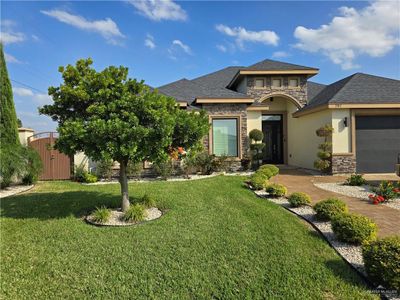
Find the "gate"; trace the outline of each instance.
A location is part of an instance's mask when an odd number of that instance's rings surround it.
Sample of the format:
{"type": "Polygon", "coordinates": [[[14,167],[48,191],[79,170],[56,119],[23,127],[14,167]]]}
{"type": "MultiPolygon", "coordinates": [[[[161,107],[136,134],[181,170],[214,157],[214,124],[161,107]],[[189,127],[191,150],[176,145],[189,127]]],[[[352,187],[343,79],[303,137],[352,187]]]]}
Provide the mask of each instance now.
{"type": "Polygon", "coordinates": [[[35,149],[39,154],[41,158],[43,165],[43,170],[39,177],[40,180],[51,180],[70,179],[71,175],[71,160],[67,155],[63,154],[58,151],[54,149],[54,143],[58,136],[58,133],[54,132],[43,132],[34,135],[28,138],[28,145],[35,149]]]}

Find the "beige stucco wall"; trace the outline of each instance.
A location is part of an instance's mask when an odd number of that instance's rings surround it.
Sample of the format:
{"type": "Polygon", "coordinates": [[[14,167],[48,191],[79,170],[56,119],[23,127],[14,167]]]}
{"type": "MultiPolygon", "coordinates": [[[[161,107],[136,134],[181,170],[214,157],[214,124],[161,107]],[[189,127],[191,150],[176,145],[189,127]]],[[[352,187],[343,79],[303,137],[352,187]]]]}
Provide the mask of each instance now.
{"type": "Polygon", "coordinates": [[[250,131],[254,129],[262,130],[262,115],[261,111],[248,111],[247,114],[247,133],[248,135],[250,131]]]}
{"type": "Polygon", "coordinates": [[[87,156],[82,152],[79,152],[74,155],[74,165],[77,166],[83,166],[85,170],[89,171],[89,160],[87,156]]]}
{"type": "Polygon", "coordinates": [[[332,111],[332,125],[334,129],[334,132],[332,136],[333,149],[333,153],[351,153],[351,129],[350,124],[351,118],[351,114],[349,109],[336,109],[332,111]],[[345,127],[344,122],[344,118],[347,118],[348,125],[349,126],[345,127]]]}
{"type": "Polygon", "coordinates": [[[34,130],[29,128],[18,128],[19,139],[21,144],[25,146],[27,146],[28,142],[28,138],[34,135],[34,130]]]}

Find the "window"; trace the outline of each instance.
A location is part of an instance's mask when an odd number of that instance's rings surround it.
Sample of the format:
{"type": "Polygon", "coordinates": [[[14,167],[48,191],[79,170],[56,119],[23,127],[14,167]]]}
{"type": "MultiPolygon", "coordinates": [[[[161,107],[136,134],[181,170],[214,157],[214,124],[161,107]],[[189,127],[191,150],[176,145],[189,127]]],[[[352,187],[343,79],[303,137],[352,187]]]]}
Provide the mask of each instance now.
{"type": "Polygon", "coordinates": [[[231,119],[213,119],[212,124],[212,153],[218,156],[224,155],[238,157],[238,119],[233,118],[231,119]]]}
{"type": "Polygon", "coordinates": [[[262,115],[262,121],[281,121],[281,117],[283,116],[279,115],[262,115]]]}
{"type": "Polygon", "coordinates": [[[299,87],[299,79],[297,78],[289,78],[289,87],[293,88],[294,87],[299,87]]]}
{"type": "Polygon", "coordinates": [[[256,78],[255,81],[255,88],[264,88],[265,86],[265,82],[264,78],[256,78]]]}
{"type": "Polygon", "coordinates": [[[272,78],[272,87],[278,88],[282,87],[282,78],[272,78]]]}

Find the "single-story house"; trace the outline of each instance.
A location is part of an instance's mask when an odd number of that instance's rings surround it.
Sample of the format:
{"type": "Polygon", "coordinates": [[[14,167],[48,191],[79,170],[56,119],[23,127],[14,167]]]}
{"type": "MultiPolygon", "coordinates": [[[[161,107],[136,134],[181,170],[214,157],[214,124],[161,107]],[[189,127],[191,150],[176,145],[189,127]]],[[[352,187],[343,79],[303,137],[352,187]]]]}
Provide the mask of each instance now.
{"type": "Polygon", "coordinates": [[[316,129],[329,123],[334,129],[332,140],[332,173],[393,173],[400,153],[400,81],[361,73],[357,73],[328,85],[313,82],[308,80],[318,73],[320,69],[266,59],[248,67],[238,66],[231,66],[191,80],[183,79],[158,87],[159,92],[175,98],[182,108],[190,110],[203,109],[208,112],[211,126],[209,134],[204,140],[204,144],[209,153],[217,155],[227,154],[239,163],[248,148],[248,134],[253,129],[263,130],[265,144],[264,163],[285,164],[313,169],[319,145],[324,140],[316,135],[316,129]]]}

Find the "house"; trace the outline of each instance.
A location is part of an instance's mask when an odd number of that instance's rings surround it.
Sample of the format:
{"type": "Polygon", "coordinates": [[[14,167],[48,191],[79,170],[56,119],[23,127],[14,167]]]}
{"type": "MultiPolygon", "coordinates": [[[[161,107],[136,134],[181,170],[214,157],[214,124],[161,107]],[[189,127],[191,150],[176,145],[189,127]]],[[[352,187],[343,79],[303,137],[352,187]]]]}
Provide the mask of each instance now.
{"type": "Polygon", "coordinates": [[[329,85],[319,84],[308,80],[318,73],[319,69],[266,59],[248,67],[237,66],[229,67],[191,80],[182,79],[160,87],[159,92],[175,98],[182,108],[190,110],[203,109],[208,112],[211,126],[209,134],[204,140],[204,144],[209,153],[219,155],[226,154],[232,157],[238,164],[248,149],[248,134],[253,129],[263,130],[265,146],[264,163],[285,164],[313,169],[313,164],[317,156],[318,146],[323,140],[315,134],[319,127],[329,124],[335,129],[332,138],[332,173],[393,173],[400,153],[400,81],[361,73],[357,73],[329,85]]]}

